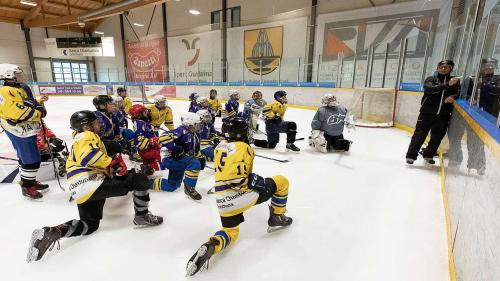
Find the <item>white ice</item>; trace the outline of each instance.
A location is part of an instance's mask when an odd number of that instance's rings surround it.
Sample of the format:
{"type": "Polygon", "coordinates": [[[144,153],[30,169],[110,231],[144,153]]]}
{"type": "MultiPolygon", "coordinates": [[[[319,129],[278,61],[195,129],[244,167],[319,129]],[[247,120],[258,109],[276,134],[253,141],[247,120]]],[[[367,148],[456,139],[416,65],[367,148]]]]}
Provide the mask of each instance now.
{"type": "MultiPolygon", "coordinates": [[[[280,144],[275,151],[256,149],[256,153],[290,159],[290,163],[281,163],[255,158],[254,172],[267,176],[282,174],[290,179],[288,214],[295,220],[289,229],[270,234],[266,233],[268,209],[264,203],[246,212],[237,243],[212,260],[209,270],[201,273],[196,277],[200,280],[257,280],[426,281],[449,281],[446,231],[438,168],[425,166],[420,160],[411,168],[404,165],[404,156],[409,140],[408,134],[397,129],[373,129],[359,128],[345,136],[354,141],[350,153],[320,154],[309,148],[306,140],[295,143],[303,150],[299,153],[285,152],[283,134],[280,144]]],[[[100,229],[90,236],[61,239],[61,249],[48,252],[41,261],[29,264],[25,262],[29,239],[34,228],[56,225],[78,217],[76,205],[68,202],[68,195],[61,191],[54,180],[50,182],[51,191],[39,202],[24,200],[17,184],[0,184],[0,280],[20,280],[183,280],[188,259],[206,239],[221,227],[214,198],[206,194],[214,182],[212,171],[207,169],[201,172],[197,188],[204,197],[200,204],[188,200],[181,189],[173,193],[152,193],[150,206],[153,213],[164,216],[164,224],[156,228],[133,229],[133,206],[130,196],[108,199],[100,229]]],[[[90,97],[51,97],[47,105],[49,113],[46,119],[47,125],[70,145],[69,117],[74,111],[93,108],[90,97]]],[[[308,137],[313,111],[289,108],[284,119],[296,121],[299,129],[298,137],[308,137]]],[[[168,101],[174,112],[176,125],[180,123],[180,113],[187,110],[187,101],[168,101]]],[[[15,152],[3,133],[0,139],[0,156],[15,157],[15,152]]]]}

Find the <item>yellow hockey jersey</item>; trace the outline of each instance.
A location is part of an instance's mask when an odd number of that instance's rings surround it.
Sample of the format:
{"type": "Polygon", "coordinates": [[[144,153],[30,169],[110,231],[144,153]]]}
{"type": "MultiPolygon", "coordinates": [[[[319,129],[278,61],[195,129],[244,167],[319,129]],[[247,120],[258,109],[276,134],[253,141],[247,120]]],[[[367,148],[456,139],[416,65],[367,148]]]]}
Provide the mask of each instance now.
{"type": "Polygon", "coordinates": [[[151,124],[155,127],[160,127],[163,123],[168,129],[169,130],[173,130],[174,128],[172,109],[168,106],[163,109],[160,109],[153,104],[146,107],[150,110],[151,114],[151,124]]]}
{"type": "Polygon", "coordinates": [[[222,109],[221,101],[220,100],[216,98],[217,99],[212,99],[208,98],[208,102],[210,107],[212,111],[212,112],[216,113],[222,109]]]}
{"type": "Polygon", "coordinates": [[[66,163],[68,184],[71,195],[75,200],[77,204],[83,204],[94,193],[104,180],[107,174],[107,168],[113,160],[107,154],[106,148],[98,135],[89,131],[84,132],[75,134],[73,138],[74,142],[69,156],[66,163]]]}
{"type": "Polygon", "coordinates": [[[132,99],[131,101],[130,97],[125,97],[123,100],[124,110],[127,114],[131,114],[129,112],[132,105],[132,99]]]}
{"type": "Polygon", "coordinates": [[[214,190],[216,193],[231,189],[244,191],[248,190],[248,176],[252,171],[253,168],[254,152],[253,148],[244,142],[221,142],[216,148],[214,154],[215,178],[215,183],[214,190]]]}
{"type": "Polygon", "coordinates": [[[24,100],[29,97],[24,90],[25,89],[8,86],[0,87],[0,126],[7,131],[18,137],[28,137],[36,135],[41,127],[41,112],[39,111],[24,105],[24,100]]]}
{"type": "Polygon", "coordinates": [[[263,115],[264,115],[266,119],[271,119],[275,118],[278,113],[281,118],[284,118],[285,112],[287,107],[286,104],[283,104],[277,101],[268,104],[264,106],[263,111],[263,115]]]}
{"type": "Polygon", "coordinates": [[[248,188],[248,178],[253,169],[254,150],[247,144],[243,142],[222,142],[216,147],[214,156],[215,174],[215,186],[211,189],[215,196],[220,217],[230,217],[242,213],[253,206],[257,201],[259,197],[258,193],[248,188]]]}

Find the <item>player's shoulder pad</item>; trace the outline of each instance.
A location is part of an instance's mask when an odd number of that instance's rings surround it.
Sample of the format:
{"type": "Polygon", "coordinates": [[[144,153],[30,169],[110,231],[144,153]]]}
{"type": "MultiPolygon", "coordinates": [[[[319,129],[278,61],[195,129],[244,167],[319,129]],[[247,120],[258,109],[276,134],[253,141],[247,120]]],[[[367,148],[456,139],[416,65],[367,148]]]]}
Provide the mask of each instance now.
{"type": "Polygon", "coordinates": [[[93,140],[95,137],[96,136],[95,133],[88,131],[83,131],[85,132],[76,133],[73,138],[74,141],[76,142],[84,140],[93,140]]]}

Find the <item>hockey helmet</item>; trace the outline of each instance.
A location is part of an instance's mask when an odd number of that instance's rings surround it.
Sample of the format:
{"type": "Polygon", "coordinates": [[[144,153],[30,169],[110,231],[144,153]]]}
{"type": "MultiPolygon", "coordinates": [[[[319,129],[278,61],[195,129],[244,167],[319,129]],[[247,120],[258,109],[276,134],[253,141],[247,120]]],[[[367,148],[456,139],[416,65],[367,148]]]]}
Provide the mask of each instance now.
{"type": "Polygon", "coordinates": [[[168,106],[167,105],[167,101],[165,96],[161,95],[155,95],[154,97],[154,101],[155,105],[162,107],[168,106]]]}
{"type": "Polygon", "coordinates": [[[120,96],[126,96],[127,92],[125,88],[124,87],[121,87],[117,88],[117,94],[120,96]]]}
{"type": "Polygon", "coordinates": [[[199,96],[198,94],[194,92],[195,93],[191,93],[189,96],[189,99],[192,101],[196,101],[196,100],[199,96]]]}
{"type": "Polygon", "coordinates": [[[3,63],[1,64],[0,65],[0,80],[12,80],[16,79],[16,74],[20,74],[23,73],[19,66],[13,64],[3,63]]]}
{"type": "Polygon", "coordinates": [[[181,117],[181,124],[187,127],[191,127],[192,126],[197,132],[201,127],[201,123],[202,121],[200,116],[196,114],[191,112],[186,112],[188,113],[184,113],[181,117]]]}
{"type": "Polygon", "coordinates": [[[274,93],[274,95],[275,100],[277,100],[279,102],[284,104],[287,103],[287,93],[285,91],[281,90],[274,93]]]}
{"type": "Polygon", "coordinates": [[[200,110],[199,109],[196,113],[199,117],[200,115],[201,120],[206,123],[211,123],[212,121],[212,117],[209,111],[204,109],[200,110]]]}
{"type": "Polygon", "coordinates": [[[263,92],[261,92],[257,90],[258,91],[254,91],[252,94],[252,99],[257,100],[261,100],[263,96],[262,93],[263,92]]]}
{"type": "Polygon", "coordinates": [[[93,121],[94,121],[98,118],[94,115],[94,113],[88,110],[84,110],[82,111],[78,111],[72,114],[70,118],[70,125],[73,130],[79,133],[83,131],[83,126],[86,125],[91,125],[93,121]]]}
{"type": "Polygon", "coordinates": [[[239,92],[236,90],[229,90],[229,96],[231,99],[238,100],[240,96],[239,97],[239,92]]]}
{"type": "Polygon", "coordinates": [[[132,119],[144,119],[142,118],[148,116],[143,114],[145,113],[148,113],[148,110],[144,105],[140,104],[135,104],[130,107],[129,113],[132,119]]]}
{"type": "Polygon", "coordinates": [[[209,93],[211,99],[215,99],[217,95],[217,91],[215,89],[211,89],[209,93]]]}
{"type": "Polygon", "coordinates": [[[95,96],[93,100],[93,104],[96,108],[97,109],[106,109],[104,108],[99,107],[102,106],[106,107],[107,104],[113,102],[113,98],[111,96],[105,95],[97,95],[99,96],[95,96]]]}
{"type": "Polygon", "coordinates": [[[322,104],[331,107],[338,106],[339,104],[339,103],[336,98],[332,93],[326,93],[322,98],[322,104]]]}
{"type": "Polygon", "coordinates": [[[206,97],[203,97],[201,96],[196,99],[196,103],[203,108],[208,108],[209,105],[208,100],[206,97]]]}
{"type": "Polygon", "coordinates": [[[230,141],[239,141],[248,142],[248,125],[245,119],[241,117],[231,117],[225,121],[222,126],[222,132],[226,138],[230,141]]]}

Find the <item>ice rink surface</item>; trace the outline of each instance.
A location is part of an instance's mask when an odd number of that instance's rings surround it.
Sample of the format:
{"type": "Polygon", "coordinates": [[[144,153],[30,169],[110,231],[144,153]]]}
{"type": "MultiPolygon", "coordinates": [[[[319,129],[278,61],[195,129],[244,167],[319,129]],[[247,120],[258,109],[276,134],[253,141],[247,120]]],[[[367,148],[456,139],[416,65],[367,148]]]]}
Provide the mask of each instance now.
{"type": "MultiPolygon", "coordinates": [[[[307,143],[313,111],[289,108],[284,119],[296,121],[298,125],[298,136],[307,138],[296,143],[303,151],[299,153],[285,152],[284,134],[275,151],[256,149],[256,153],[289,159],[290,163],[279,163],[255,157],[254,171],[264,176],[285,175],[290,180],[290,188],[287,214],[295,220],[288,230],[267,234],[268,207],[264,204],[257,206],[245,213],[245,222],[241,225],[239,238],[234,246],[212,259],[209,270],[195,276],[195,280],[300,280],[379,281],[449,281],[446,230],[438,167],[425,166],[420,158],[412,168],[404,165],[404,158],[410,135],[397,129],[374,129],[360,128],[344,136],[354,141],[350,152],[321,154],[312,150],[307,143]]],[[[56,225],[78,217],[77,207],[68,201],[68,195],[59,189],[55,180],[50,182],[51,191],[39,202],[24,200],[18,184],[0,184],[0,280],[72,280],[184,280],[186,262],[206,239],[221,227],[214,198],[206,194],[214,182],[213,171],[206,169],[201,172],[197,188],[204,197],[200,204],[187,199],[182,188],[173,193],[152,193],[150,207],[152,213],[164,216],[164,224],[155,228],[135,229],[133,225],[133,204],[130,196],[108,199],[99,230],[90,236],[61,239],[61,249],[48,252],[41,261],[28,264],[24,261],[32,230],[39,227],[56,225]]],[[[92,109],[91,97],[50,97],[46,125],[70,144],[69,116],[77,110],[92,109]]],[[[188,110],[187,101],[168,101],[173,110],[176,126],[180,124],[180,113],[188,110]]],[[[16,157],[12,147],[3,133],[0,137],[0,156],[16,157]]]]}

